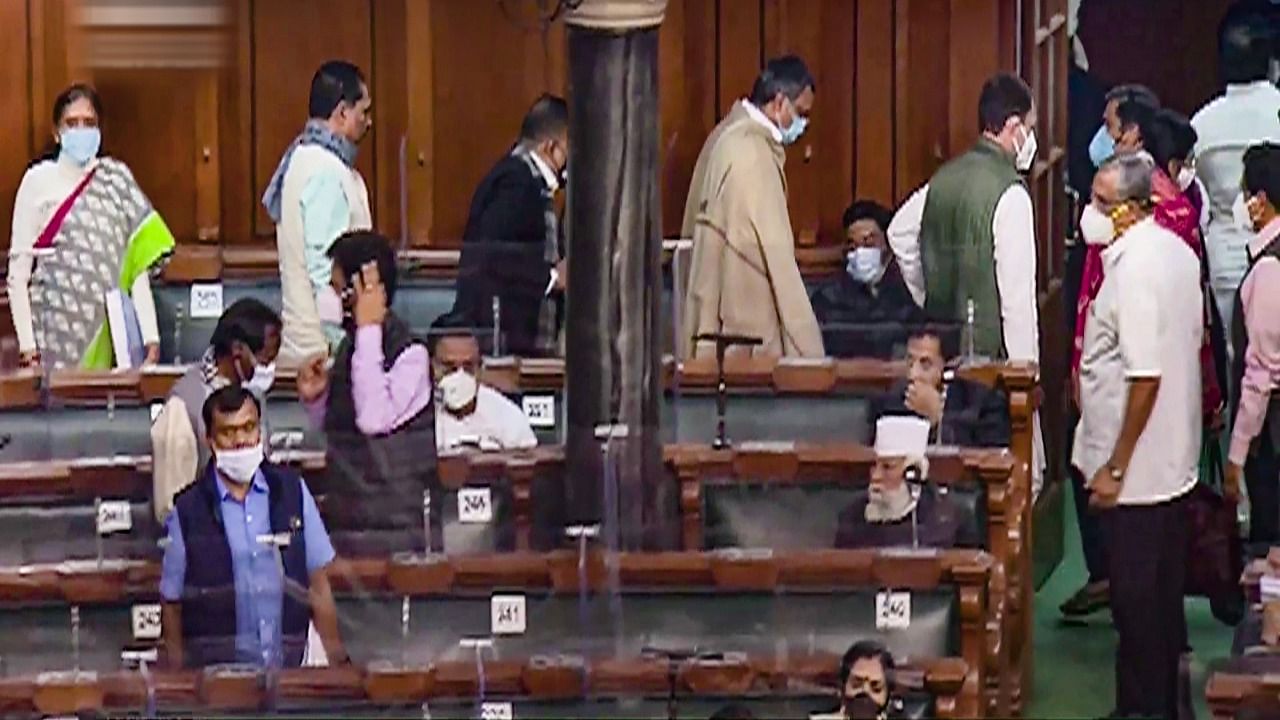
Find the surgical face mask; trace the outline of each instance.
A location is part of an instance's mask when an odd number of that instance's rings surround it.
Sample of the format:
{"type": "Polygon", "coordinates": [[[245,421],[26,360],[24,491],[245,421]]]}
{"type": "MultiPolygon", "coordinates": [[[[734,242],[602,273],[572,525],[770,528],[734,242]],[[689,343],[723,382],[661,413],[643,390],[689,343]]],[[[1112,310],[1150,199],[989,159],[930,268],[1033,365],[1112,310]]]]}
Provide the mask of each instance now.
{"type": "Polygon", "coordinates": [[[1185,192],[1189,189],[1194,182],[1195,178],[1195,172],[1191,167],[1185,166],[1180,169],[1177,175],[1176,180],[1180,189],[1185,192]]]}
{"type": "Polygon", "coordinates": [[[793,117],[792,123],[785,129],[781,129],[782,135],[781,141],[783,145],[790,145],[795,143],[804,133],[809,123],[809,119],[800,115],[796,109],[794,103],[788,99],[793,117]]]}
{"type": "Polygon", "coordinates": [[[1115,141],[1111,136],[1105,124],[1103,124],[1098,129],[1091,141],[1088,149],[1090,158],[1095,168],[1100,167],[1104,162],[1115,154],[1115,141]]]}
{"type": "Polygon", "coordinates": [[[1080,222],[1080,229],[1082,237],[1088,245],[1109,245],[1114,238],[1115,230],[1113,220],[1108,216],[1097,209],[1092,203],[1085,206],[1080,222]]]}
{"type": "Polygon", "coordinates": [[[883,269],[881,248],[877,247],[859,247],[847,252],[846,270],[852,279],[861,283],[872,284],[879,280],[883,269]]]}
{"type": "Polygon", "coordinates": [[[463,369],[458,369],[451,372],[440,380],[439,384],[442,400],[446,408],[455,413],[461,410],[471,403],[476,398],[478,391],[478,382],[474,375],[463,369]]]}
{"type": "Polygon", "coordinates": [[[275,362],[267,365],[257,364],[251,377],[247,382],[243,383],[244,387],[260,397],[264,397],[273,385],[275,377],[275,362]]]}
{"type": "Polygon", "coordinates": [[[263,462],[265,452],[260,441],[248,447],[230,450],[215,449],[215,461],[218,471],[231,480],[245,485],[252,480],[254,474],[263,462]]]}
{"type": "Polygon", "coordinates": [[[1023,144],[1016,149],[1015,158],[1015,166],[1019,172],[1026,172],[1030,170],[1035,160],[1038,147],[1038,143],[1034,130],[1027,129],[1023,125],[1024,137],[1023,144]]]}
{"type": "Polygon", "coordinates": [[[88,164],[99,152],[101,141],[100,129],[96,127],[76,127],[62,130],[60,134],[60,141],[61,153],[79,165],[83,166],[88,164]]]}
{"type": "Polygon", "coordinates": [[[1254,233],[1254,224],[1249,211],[1248,203],[1242,191],[1236,197],[1232,207],[1233,219],[1235,226],[1246,233],[1254,233]]]}

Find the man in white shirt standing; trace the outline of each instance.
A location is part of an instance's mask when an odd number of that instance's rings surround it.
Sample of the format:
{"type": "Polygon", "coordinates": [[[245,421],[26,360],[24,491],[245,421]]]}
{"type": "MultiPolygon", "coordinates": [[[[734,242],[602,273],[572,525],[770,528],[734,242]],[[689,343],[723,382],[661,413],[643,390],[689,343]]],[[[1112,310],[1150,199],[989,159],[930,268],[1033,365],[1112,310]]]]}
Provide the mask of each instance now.
{"type": "Polygon", "coordinates": [[[429,338],[429,347],[435,387],[439,388],[439,399],[435,411],[435,433],[437,449],[441,451],[468,448],[490,451],[534,448],[538,443],[530,423],[520,408],[499,392],[479,382],[478,376],[481,366],[480,347],[469,320],[458,314],[445,314],[432,323],[429,338]]]}
{"type": "Polygon", "coordinates": [[[1280,92],[1269,80],[1271,45],[1265,19],[1245,16],[1228,16],[1219,34],[1219,61],[1226,84],[1224,94],[1210,101],[1192,117],[1191,122],[1198,136],[1195,152],[1197,174],[1207,190],[1210,211],[1206,240],[1211,286],[1225,328],[1231,328],[1235,293],[1248,267],[1247,245],[1253,235],[1237,228],[1233,220],[1233,205],[1240,194],[1244,151],[1251,145],[1265,141],[1280,142],[1280,92]]]}
{"type": "Polygon", "coordinates": [[[261,200],[276,225],[279,269],[281,275],[283,332],[279,366],[294,369],[313,356],[335,347],[342,337],[342,305],[330,286],[332,263],[327,252],[337,238],[350,231],[372,229],[372,220],[367,185],[355,166],[358,144],[372,127],[370,94],[364,76],[356,65],[343,61],[327,61],[313,76],[309,101],[309,121],[284,154],[261,200]]]}
{"type": "Polygon", "coordinates": [[[1075,437],[1072,461],[1088,480],[1091,507],[1100,512],[1108,550],[1111,610],[1118,635],[1116,670],[1116,716],[1177,718],[1179,663],[1187,638],[1183,599],[1188,531],[1185,502],[1197,482],[1202,430],[1199,355],[1203,329],[1199,263],[1193,251],[1177,236],[1156,224],[1151,215],[1151,160],[1141,155],[1119,155],[1104,162],[1093,180],[1092,199],[1080,222],[1085,242],[1103,246],[1105,277],[1086,324],[1080,373],[1081,419],[1075,437]],[[1137,222],[1118,234],[1113,217],[1137,218],[1137,222]]]}
{"type": "MultiPolygon", "coordinates": [[[[1021,177],[1034,163],[1037,147],[1035,134],[1036,114],[1031,89],[1018,77],[1002,73],[986,81],[980,94],[978,112],[983,131],[972,149],[944,165],[925,186],[916,191],[899,209],[889,227],[888,240],[913,298],[933,320],[965,323],[972,314],[972,350],[991,359],[1039,362],[1036,241],[1032,200],[1021,177]]],[[[1043,465],[1043,446],[1037,418],[1032,472],[1038,492],[1043,465]]]]}

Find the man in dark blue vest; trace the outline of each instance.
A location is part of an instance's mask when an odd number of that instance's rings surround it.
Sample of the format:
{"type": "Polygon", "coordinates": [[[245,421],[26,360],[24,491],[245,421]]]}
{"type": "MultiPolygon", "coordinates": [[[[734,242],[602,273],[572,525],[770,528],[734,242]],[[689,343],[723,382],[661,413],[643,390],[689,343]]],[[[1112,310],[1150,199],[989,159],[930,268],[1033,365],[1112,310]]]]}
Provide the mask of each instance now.
{"type": "Polygon", "coordinates": [[[163,635],[170,665],[196,667],[234,662],[277,667],[296,667],[302,662],[310,625],[314,625],[330,663],[345,663],[348,659],[338,632],[337,617],[327,572],[336,555],[309,489],[294,471],[264,462],[258,400],[247,390],[235,384],[213,392],[203,405],[202,414],[212,458],[196,482],[175,496],[173,513],[169,514],[160,588],[163,601],[163,635]]]}

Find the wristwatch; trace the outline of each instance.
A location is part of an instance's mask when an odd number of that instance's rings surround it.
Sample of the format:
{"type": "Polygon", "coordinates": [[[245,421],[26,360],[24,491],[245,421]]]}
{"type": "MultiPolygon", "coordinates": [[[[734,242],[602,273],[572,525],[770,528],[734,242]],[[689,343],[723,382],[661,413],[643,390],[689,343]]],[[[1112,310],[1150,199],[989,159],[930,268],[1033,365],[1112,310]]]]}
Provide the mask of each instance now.
{"type": "Polygon", "coordinates": [[[1125,470],[1108,461],[1106,466],[1110,476],[1114,481],[1119,482],[1123,480],[1125,474],[1125,470]]]}

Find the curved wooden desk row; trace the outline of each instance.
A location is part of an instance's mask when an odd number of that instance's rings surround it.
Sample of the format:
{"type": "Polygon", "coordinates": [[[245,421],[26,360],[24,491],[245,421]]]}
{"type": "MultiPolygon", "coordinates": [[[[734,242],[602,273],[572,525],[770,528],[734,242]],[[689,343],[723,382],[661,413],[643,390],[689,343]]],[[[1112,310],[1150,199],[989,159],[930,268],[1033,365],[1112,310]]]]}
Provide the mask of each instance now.
{"type": "MultiPolygon", "coordinates": [[[[481,685],[475,662],[440,662],[425,668],[347,667],[291,669],[278,672],[274,697],[277,705],[332,709],[333,704],[393,707],[444,699],[476,699],[481,685]]],[[[670,691],[670,666],[665,660],[652,658],[586,660],[579,658],[537,657],[517,660],[485,660],[484,685],[486,696],[504,699],[559,700],[598,696],[663,697],[670,691]]],[[[726,698],[796,695],[798,688],[807,688],[806,695],[830,695],[835,701],[840,658],[824,654],[780,660],[731,655],[722,661],[690,661],[679,664],[675,685],[681,697],[712,696],[726,698]]],[[[139,671],[104,674],[49,673],[37,678],[0,679],[0,712],[58,715],[144,708],[149,685],[139,671]]],[[[267,710],[267,677],[261,672],[188,671],[153,671],[151,684],[157,707],[162,710],[241,711],[267,710]]],[[[933,696],[938,718],[973,718],[982,716],[975,676],[960,657],[915,661],[897,671],[898,684],[906,690],[922,690],[933,696]]]]}
{"type": "MultiPolygon", "coordinates": [[[[173,383],[187,370],[185,366],[166,366],[107,372],[64,370],[52,372],[46,385],[41,372],[23,369],[0,377],[0,410],[36,409],[42,406],[41,390],[46,388],[52,401],[83,405],[96,405],[158,402],[166,398],[173,383]]],[[[729,357],[725,363],[725,377],[731,391],[769,391],[780,395],[881,391],[906,375],[906,366],[901,362],[866,359],[792,359],[769,357],[729,357]]],[[[560,391],[564,386],[564,362],[557,359],[507,358],[485,358],[481,380],[507,393],[560,391]]],[[[1032,414],[1038,369],[1031,364],[1013,363],[977,366],[960,370],[960,376],[992,386],[999,385],[1010,394],[1011,418],[1032,414]]],[[[679,386],[683,392],[714,392],[718,376],[714,358],[693,358],[681,363],[679,386]]],[[[296,392],[296,373],[282,370],[278,374],[272,395],[293,396],[296,392]]],[[[664,382],[667,388],[674,387],[676,364],[669,355],[664,359],[664,382]]]]}
{"type": "Polygon", "coordinates": [[[1253,718],[1267,718],[1280,717],[1280,674],[1242,674],[1218,672],[1210,676],[1206,686],[1206,700],[1213,720],[1236,720],[1238,713],[1247,708],[1256,713],[1253,718]]]}
{"type": "MultiPolygon", "coordinates": [[[[932,588],[944,584],[960,585],[964,616],[977,620],[986,612],[988,583],[996,563],[984,550],[819,550],[778,553],[767,551],[723,551],[623,552],[615,555],[621,590],[703,588],[710,592],[774,592],[782,589],[872,587],[908,590],[932,588]]],[[[521,589],[558,594],[577,594],[583,585],[578,551],[557,550],[544,553],[519,552],[482,555],[433,555],[426,558],[339,558],[330,575],[335,591],[346,594],[385,594],[425,597],[455,594],[483,594],[495,589],[521,589]]],[[[23,603],[42,600],[76,604],[120,603],[158,598],[159,562],[138,560],[83,560],[57,564],[0,568],[0,602],[23,603]]],[[[588,551],[585,576],[588,591],[608,590],[609,565],[603,552],[593,549],[588,551]]]]}
{"type": "MultiPolygon", "coordinates": [[[[958,648],[972,675],[973,693],[982,693],[982,705],[997,710],[1006,706],[997,696],[999,681],[1009,670],[1000,617],[996,616],[999,593],[990,586],[998,570],[987,553],[973,550],[910,552],[859,550],[831,550],[793,553],[732,552],[621,553],[615,556],[621,593],[647,595],[668,590],[684,595],[695,589],[702,594],[778,593],[783,592],[818,593],[852,588],[925,592],[947,587],[957,594],[958,648]]],[[[361,597],[402,595],[414,597],[484,597],[496,590],[577,596],[584,581],[591,590],[604,591],[611,571],[602,552],[590,551],[583,571],[577,551],[554,551],[546,554],[518,553],[484,556],[442,556],[414,561],[379,559],[340,560],[331,577],[336,591],[361,597]]],[[[52,601],[78,605],[119,604],[155,599],[159,568],[155,562],[116,562],[102,569],[90,561],[73,567],[45,567],[0,571],[0,602],[52,601]]],[[[965,711],[960,717],[978,716],[965,711]]]]}
{"type": "MultiPolygon", "coordinates": [[[[274,243],[243,247],[202,245],[180,242],[164,268],[163,278],[169,283],[215,282],[231,279],[279,277],[278,253],[274,243]]],[[[461,251],[455,249],[415,250],[397,251],[400,278],[456,278],[461,251]]],[[[841,272],[845,259],[843,245],[796,248],[796,259],[801,272],[805,277],[821,277],[841,272]]],[[[668,240],[664,240],[663,263],[669,263],[672,252],[668,240]]]]}

